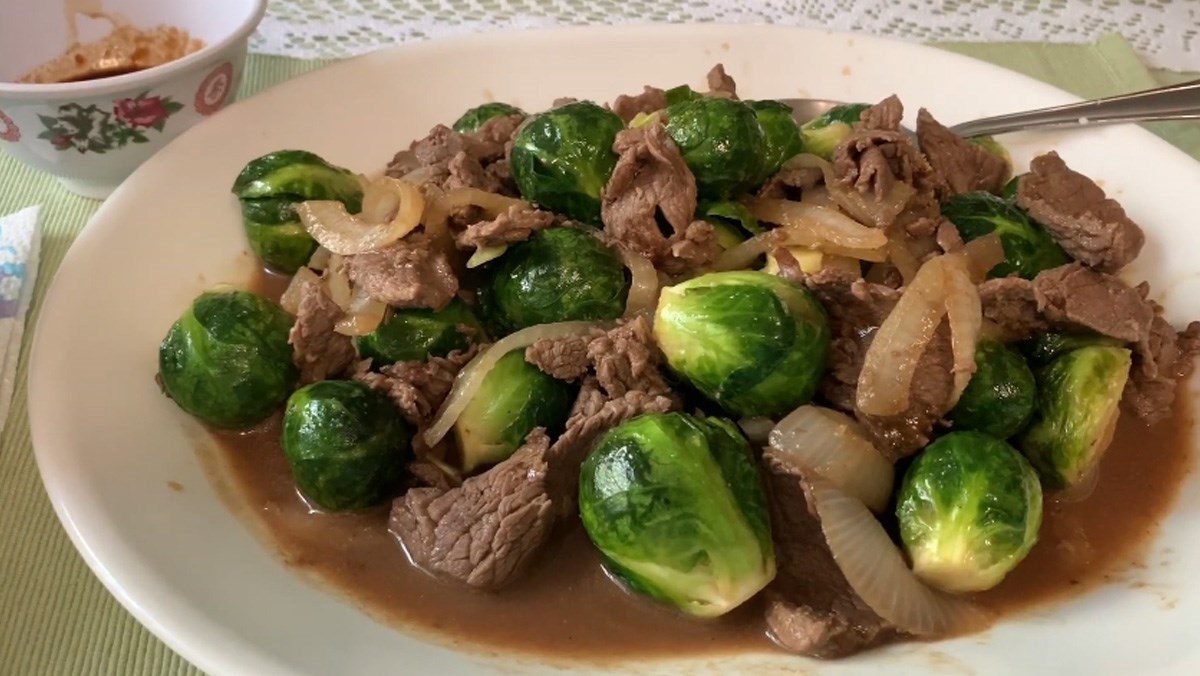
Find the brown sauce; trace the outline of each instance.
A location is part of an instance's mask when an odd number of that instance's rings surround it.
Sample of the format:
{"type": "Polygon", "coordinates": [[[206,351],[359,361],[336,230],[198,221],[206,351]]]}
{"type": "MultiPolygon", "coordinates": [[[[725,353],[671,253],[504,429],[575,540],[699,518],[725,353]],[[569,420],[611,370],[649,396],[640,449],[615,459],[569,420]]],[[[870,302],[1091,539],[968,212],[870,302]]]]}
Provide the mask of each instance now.
{"type": "MultiPolygon", "coordinates": [[[[495,593],[476,592],[432,577],[412,565],[386,528],[387,508],[340,516],[312,512],[297,494],[279,443],[278,416],[254,431],[240,434],[216,433],[217,449],[243,501],[269,533],[288,566],[317,575],[379,619],[458,647],[536,653],[541,656],[599,661],[643,656],[694,655],[777,649],[765,634],[760,600],[756,599],[715,621],[693,620],[631,595],[605,575],[600,558],[576,519],[564,524],[530,570],[512,586],[495,593]]],[[[1192,427],[1190,397],[1183,391],[1172,416],[1151,429],[1123,416],[1093,493],[1085,500],[1068,504],[1048,500],[1039,541],[1026,560],[995,589],[977,596],[981,603],[1005,615],[1095,588],[1136,563],[1174,502],[1181,481],[1189,472],[1192,427]]],[[[277,297],[287,279],[269,275],[259,280],[256,291],[277,297]]]]}

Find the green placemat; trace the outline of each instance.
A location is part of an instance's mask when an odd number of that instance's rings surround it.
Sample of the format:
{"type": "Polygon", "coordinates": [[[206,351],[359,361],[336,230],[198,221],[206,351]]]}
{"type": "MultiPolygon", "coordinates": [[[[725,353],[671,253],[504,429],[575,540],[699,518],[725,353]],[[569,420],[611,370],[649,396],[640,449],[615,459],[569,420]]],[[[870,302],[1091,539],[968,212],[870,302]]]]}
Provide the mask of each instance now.
{"type": "MultiPolygon", "coordinates": [[[[74,550],[54,516],[36,471],[29,440],[25,383],[27,350],[23,350],[18,370],[18,384],[9,418],[0,439],[0,619],[0,674],[153,674],[196,673],[195,669],[142,628],[99,584],[74,550]]],[[[1141,90],[1159,83],[1122,38],[1112,37],[1092,45],[994,44],[944,44],[938,46],[1012,68],[1086,97],[1141,90]]],[[[39,277],[28,321],[35,322],[46,287],[71,243],[99,203],[66,194],[51,177],[25,167],[6,153],[0,153],[0,214],[7,214],[29,205],[42,204],[43,237],[39,277]]],[[[329,63],[251,55],[240,93],[247,95],[329,63]]],[[[1160,124],[1154,131],[1200,159],[1200,124],[1160,124]]],[[[1190,79],[1179,74],[1161,73],[1164,82],[1190,79]]]]}

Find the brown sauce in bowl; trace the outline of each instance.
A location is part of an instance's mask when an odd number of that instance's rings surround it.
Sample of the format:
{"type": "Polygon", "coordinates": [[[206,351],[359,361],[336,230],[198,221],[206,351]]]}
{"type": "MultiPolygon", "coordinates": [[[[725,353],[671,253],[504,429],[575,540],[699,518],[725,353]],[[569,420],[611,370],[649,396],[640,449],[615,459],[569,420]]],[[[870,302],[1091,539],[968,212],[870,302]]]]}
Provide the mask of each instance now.
{"type": "MultiPolygon", "coordinates": [[[[564,523],[528,572],[510,587],[488,594],[434,578],[413,565],[387,530],[387,507],[346,515],[313,513],[296,492],[279,440],[279,416],[256,429],[242,434],[214,433],[219,460],[238,492],[236,498],[268,533],[288,566],[315,575],[381,620],[462,648],[534,653],[544,657],[598,661],[642,657],[716,654],[777,649],[765,633],[762,602],[756,598],[715,621],[693,620],[628,593],[608,577],[577,519],[564,523]]],[[[977,596],[979,602],[1004,616],[1094,588],[1137,563],[1175,501],[1179,486],[1191,469],[1192,420],[1190,395],[1182,391],[1171,417],[1149,428],[1127,416],[1122,417],[1093,492],[1083,501],[1062,504],[1048,497],[1039,541],[1026,560],[996,588],[977,596]]],[[[287,280],[269,275],[259,280],[257,291],[277,298],[287,280]]]]}

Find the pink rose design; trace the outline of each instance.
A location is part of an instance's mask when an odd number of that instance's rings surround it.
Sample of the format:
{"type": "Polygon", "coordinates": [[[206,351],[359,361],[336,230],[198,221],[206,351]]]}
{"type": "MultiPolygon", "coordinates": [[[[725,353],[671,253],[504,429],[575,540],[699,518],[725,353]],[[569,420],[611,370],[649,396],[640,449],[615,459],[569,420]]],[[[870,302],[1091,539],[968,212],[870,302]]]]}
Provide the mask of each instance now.
{"type": "Polygon", "coordinates": [[[10,117],[6,115],[3,111],[0,111],[0,140],[14,143],[19,141],[21,137],[19,129],[10,117]]]}
{"type": "Polygon", "coordinates": [[[169,114],[160,97],[156,97],[125,99],[116,101],[114,107],[114,116],[122,122],[131,127],[152,127],[166,120],[169,114]]]}

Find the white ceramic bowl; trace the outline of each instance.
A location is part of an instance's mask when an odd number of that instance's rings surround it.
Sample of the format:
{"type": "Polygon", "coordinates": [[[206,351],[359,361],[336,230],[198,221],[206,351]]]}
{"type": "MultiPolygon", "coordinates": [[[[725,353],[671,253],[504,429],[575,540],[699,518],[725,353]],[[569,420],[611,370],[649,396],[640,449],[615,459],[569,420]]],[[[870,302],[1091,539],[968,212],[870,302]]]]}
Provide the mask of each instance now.
{"type": "MultiPolygon", "coordinates": [[[[139,165],[184,130],[218,111],[232,99],[241,77],[249,36],[263,16],[267,0],[90,0],[68,3],[64,0],[5,0],[0,28],[0,147],[35,167],[56,175],[67,189],[84,197],[104,198],[139,165]],[[128,74],[94,80],[55,84],[22,84],[14,82],[19,76],[65,52],[69,42],[64,6],[73,4],[120,14],[136,26],[147,29],[163,23],[183,29],[206,43],[202,49],[160,66],[128,74]]],[[[99,39],[110,30],[109,22],[76,15],[81,43],[99,39]]]]}

